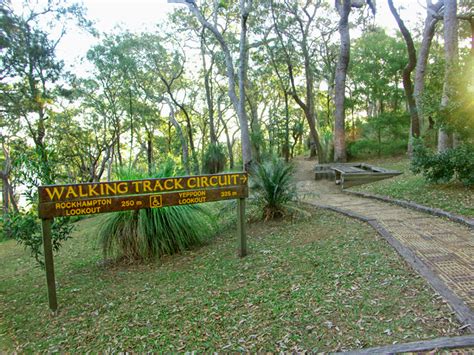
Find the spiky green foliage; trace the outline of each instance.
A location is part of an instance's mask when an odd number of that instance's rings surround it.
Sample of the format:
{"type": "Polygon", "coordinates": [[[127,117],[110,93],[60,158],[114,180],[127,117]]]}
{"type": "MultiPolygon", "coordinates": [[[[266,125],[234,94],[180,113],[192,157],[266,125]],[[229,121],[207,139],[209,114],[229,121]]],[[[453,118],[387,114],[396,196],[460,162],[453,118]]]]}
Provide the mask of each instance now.
{"type": "Polygon", "coordinates": [[[206,173],[212,174],[220,172],[224,170],[226,162],[226,158],[225,151],[224,147],[220,144],[210,144],[207,148],[204,154],[203,159],[203,172],[206,173]]]}
{"type": "Polygon", "coordinates": [[[257,200],[263,207],[263,215],[265,220],[281,217],[285,215],[285,208],[287,204],[296,198],[296,190],[293,180],[294,166],[279,158],[272,159],[257,165],[254,169],[252,176],[252,188],[256,195],[257,200]]]}
{"type": "MultiPolygon", "coordinates": [[[[106,215],[98,231],[99,238],[103,249],[104,257],[132,261],[141,261],[151,260],[162,255],[169,255],[183,251],[195,245],[202,244],[208,236],[213,234],[215,225],[213,217],[203,205],[184,205],[154,209],[144,209],[137,211],[125,211],[106,215]]],[[[122,180],[144,178],[139,174],[132,174],[122,171],[118,177],[122,180]]],[[[170,166],[165,166],[155,177],[171,176],[170,166]]]]}

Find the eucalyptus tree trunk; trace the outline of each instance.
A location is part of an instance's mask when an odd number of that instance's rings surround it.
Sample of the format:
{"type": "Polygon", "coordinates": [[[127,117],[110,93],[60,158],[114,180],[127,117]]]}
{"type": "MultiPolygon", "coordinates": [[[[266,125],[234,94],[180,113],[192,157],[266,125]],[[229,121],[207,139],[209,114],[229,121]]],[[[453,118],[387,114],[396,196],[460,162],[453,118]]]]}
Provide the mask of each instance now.
{"type": "Polygon", "coordinates": [[[289,122],[290,118],[289,111],[289,99],[287,91],[284,91],[285,112],[285,142],[283,150],[284,155],[286,163],[287,162],[289,162],[290,151],[289,134],[290,136],[289,129],[289,122]]]}
{"type": "Polygon", "coordinates": [[[148,172],[151,176],[153,169],[153,133],[149,130],[147,129],[146,135],[147,134],[146,142],[147,146],[146,150],[147,154],[147,162],[148,172]]]}
{"type": "Polygon", "coordinates": [[[283,49],[288,70],[288,74],[290,83],[290,88],[289,92],[294,100],[303,111],[310,130],[309,140],[310,138],[310,157],[318,157],[319,164],[325,162],[325,155],[323,151],[316,125],[316,113],[314,99],[314,74],[310,64],[311,60],[308,50],[308,41],[309,27],[315,16],[315,11],[311,16],[305,7],[305,12],[308,20],[305,26],[302,19],[294,12],[295,18],[299,25],[300,32],[302,37],[301,46],[304,62],[305,86],[305,103],[298,93],[295,81],[294,68],[289,51],[283,39],[282,33],[277,22],[274,4],[272,0],[271,5],[273,21],[275,25],[274,27],[283,49]]]}
{"type": "Polygon", "coordinates": [[[221,102],[220,98],[218,98],[217,103],[217,108],[218,118],[222,125],[223,125],[224,131],[226,138],[226,142],[228,151],[229,159],[229,168],[232,169],[234,168],[234,163],[233,144],[233,140],[231,140],[229,133],[227,124],[226,123],[223,118],[223,113],[221,109],[221,102]]]}
{"type": "Polygon", "coordinates": [[[199,165],[197,157],[196,149],[194,145],[194,138],[192,128],[191,119],[188,111],[184,105],[178,102],[173,93],[171,87],[171,83],[167,81],[165,77],[158,73],[159,76],[162,82],[165,84],[166,90],[171,100],[181,111],[184,114],[186,121],[187,134],[193,162],[193,172],[197,174],[199,173],[199,165]]]}
{"type": "Polygon", "coordinates": [[[441,0],[434,4],[429,0],[427,0],[427,13],[424,25],[422,41],[420,47],[416,64],[414,84],[414,97],[419,119],[420,132],[423,131],[424,124],[423,105],[422,101],[424,89],[426,70],[430,50],[435,31],[436,25],[439,21],[436,15],[440,12],[445,0],[441,0]]]}
{"type": "Polygon", "coordinates": [[[374,1],[368,0],[336,0],[335,5],[340,17],[338,27],[340,35],[340,49],[338,61],[336,68],[335,79],[335,114],[334,137],[334,161],[345,162],[347,158],[345,139],[345,91],[347,72],[350,59],[350,42],[349,19],[350,12],[352,7],[357,8],[361,8],[367,3],[375,14],[375,5],[374,1]]]}
{"type": "Polygon", "coordinates": [[[285,142],[282,149],[282,152],[286,162],[289,162],[290,154],[290,145],[289,141],[290,135],[289,122],[290,118],[289,107],[289,85],[283,78],[279,71],[278,66],[273,55],[272,51],[268,45],[265,46],[269,54],[271,63],[276,74],[277,75],[280,88],[283,93],[284,97],[285,107],[285,142]]]}
{"type": "Polygon", "coordinates": [[[247,23],[252,4],[252,0],[240,0],[241,25],[241,29],[239,45],[239,69],[238,73],[239,85],[239,118],[241,118],[242,151],[244,166],[244,171],[249,171],[251,166],[251,155],[252,157],[247,113],[245,109],[246,96],[246,78],[248,58],[247,54],[248,50],[247,37],[247,23]],[[244,143],[244,135],[248,141],[244,143]],[[247,162],[245,156],[248,156],[249,160],[247,162]]]}
{"type": "Polygon", "coordinates": [[[307,48],[307,38],[303,32],[303,50],[304,64],[306,84],[306,108],[305,113],[308,119],[310,130],[310,157],[318,156],[318,162],[322,163],[325,162],[325,154],[323,150],[318,132],[316,126],[316,114],[314,96],[314,75],[311,68],[311,60],[307,48]]]}
{"type": "Polygon", "coordinates": [[[175,112],[173,107],[171,103],[168,103],[170,111],[170,114],[169,119],[171,123],[175,128],[179,138],[181,142],[182,150],[182,163],[185,169],[186,174],[188,175],[190,174],[189,159],[189,151],[187,141],[183,133],[181,126],[175,117],[175,112]]]}
{"type": "MultiPolygon", "coordinates": [[[[458,57],[458,29],[457,8],[457,0],[445,0],[444,19],[444,40],[445,62],[445,72],[441,102],[441,109],[447,109],[452,102],[454,90],[453,76],[455,75],[458,57]]],[[[438,136],[438,152],[442,152],[446,150],[450,147],[450,137],[443,127],[440,126],[438,136]]]]}
{"type": "Polygon", "coordinates": [[[0,170],[0,178],[2,181],[2,185],[3,215],[6,220],[8,215],[11,211],[18,212],[18,207],[15,200],[14,195],[13,189],[10,183],[10,176],[12,168],[12,164],[8,150],[3,145],[4,161],[4,165],[2,170],[0,170]]]}
{"type": "MultiPolygon", "coordinates": [[[[209,30],[213,35],[219,44],[223,52],[226,65],[226,73],[228,80],[228,95],[237,114],[239,121],[241,132],[241,140],[243,164],[244,171],[248,171],[252,162],[251,149],[248,121],[245,109],[245,90],[240,91],[241,98],[238,97],[236,90],[234,63],[227,43],[222,34],[217,27],[206,20],[194,2],[185,2],[190,10],[196,17],[203,27],[209,30]]],[[[241,22],[240,50],[239,87],[243,84],[244,72],[246,69],[246,61],[245,59],[247,35],[247,22],[252,4],[252,0],[240,0],[241,22]]]]}
{"type": "Polygon", "coordinates": [[[214,111],[213,98],[213,92],[210,77],[212,70],[212,60],[209,68],[207,68],[205,53],[205,44],[204,29],[201,33],[201,51],[202,61],[204,73],[204,83],[206,98],[206,102],[208,107],[209,123],[209,129],[211,146],[217,143],[217,139],[215,127],[214,111]]]}
{"type": "Polygon", "coordinates": [[[340,49],[339,56],[336,68],[335,79],[335,115],[334,138],[334,161],[339,162],[344,162],[347,160],[345,139],[345,90],[347,71],[350,59],[350,42],[349,21],[348,21],[351,8],[351,0],[345,0],[341,1],[336,1],[336,7],[340,16],[338,28],[339,28],[340,40],[340,49]]]}
{"type": "Polygon", "coordinates": [[[413,153],[413,139],[420,136],[420,130],[418,114],[413,92],[413,86],[411,78],[411,73],[415,68],[417,60],[415,47],[411,35],[400,16],[394,7],[393,0],[388,0],[389,8],[393,15],[404,38],[406,44],[408,55],[408,61],[403,70],[403,85],[411,120],[408,147],[408,155],[411,157],[413,153]]]}

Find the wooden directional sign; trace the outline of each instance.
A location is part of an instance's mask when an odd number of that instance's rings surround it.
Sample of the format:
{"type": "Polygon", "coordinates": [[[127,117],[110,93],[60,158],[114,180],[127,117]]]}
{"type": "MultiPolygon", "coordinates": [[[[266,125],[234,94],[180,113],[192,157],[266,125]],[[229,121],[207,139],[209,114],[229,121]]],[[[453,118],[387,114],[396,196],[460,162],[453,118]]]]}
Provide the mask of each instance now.
{"type": "Polygon", "coordinates": [[[237,217],[238,215],[237,232],[240,243],[240,257],[247,255],[247,247],[245,227],[245,199],[248,195],[248,173],[237,172],[220,174],[149,179],[76,184],[43,186],[39,187],[39,216],[42,220],[44,250],[49,302],[50,308],[54,313],[57,309],[57,302],[51,236],[51,223],[53,218],[63,216],[74,216],[142,209],[147,208],[159,208],[232,199],[238,199],[237,217]]]}
{"type": "Polygon", "coordinates": [[[40,186],[39,191],[39,217],[45,219],[62,216],[73,216],[141,209],[209,202],[230,199],[244,198],[248,196],[247,182],[248,178],[246,173],[228,173],[221,174],[137,180],[63,185],[40,186]]]}

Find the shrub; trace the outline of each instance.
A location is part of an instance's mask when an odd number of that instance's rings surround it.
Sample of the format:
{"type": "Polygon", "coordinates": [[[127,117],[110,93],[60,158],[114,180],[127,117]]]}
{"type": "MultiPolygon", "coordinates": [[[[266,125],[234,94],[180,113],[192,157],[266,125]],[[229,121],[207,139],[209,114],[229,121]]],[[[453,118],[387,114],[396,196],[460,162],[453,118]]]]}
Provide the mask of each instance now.
{"type": "Polygon", "coordinates": [[[255,166],[252,176],[253,188],[255,191],[257,202],[263,206],[263,218],[267,220],[284,216],[285,212],[285,205],[296,198],[296,190],[293,181],[294,167],[283,160],[278,158],[274,158],[255,166]]]}
{"type": "Polygon", "coordinates": [[[465,144],[460,146],[453,150],[451,159],[455,168],[457,179],[466,185],[474,185],[474,145],[465,144]]]}
{"type": "MultiPolygon", "coordinates": [[[[44,265],[42,256],[43,254],[43,248],[41,222],[38,218],[36,214],[30,211],[26,213],[18,213],[10,214],[4,221],[4,231],[8,231],[9,235],[13,236],[16,241],[30,251],[31,256],[34,257],[37,262],[40,266],[44,265]]],[[[55,218],[51,228],[52,230],[52,245],[55,252],[59,250],[63,242],[70,238],[74,226],[69,223],[68,218],[55,218]]]]}
{"type": "Polygon", "coordinates": [[[359,136],[354,141],[349,141],[347,146],[348,156],[351,158],[358,158],[376,155],[379,156],[390,156],[404,153],[407,149],[408,139],[409,117],[406,113],[386,112],[377,116],[369,117],[363,121],[358,120],[355,129],[359,136]]]}
{"type": "Polygon", "coordinates": [[[375,140],[364,139],[360,139],[360,140],[348,142],[347,147],[348,158],[361,158],[373,156],[392,156],[402,154],[407,151],[407,140],[405,139],[395,140],[387,142],[379,142],[375,140]]]}
{"type": "Polygon", "coordinates": [[[414,152],[411,164],[411,170],[417,174],[422,174],[429,182],[436,183],[448,183],[454,179],[468,185],[474,185],[474,145],[465,144],[453,149],[449,149],[441,153],[435,154],[425,147],[422,141],[419,139],[414,142],[414,152]]]}
{"type": "Polygon", "coordinates": [[[226,156],[224,152],[225,151],[224,147],[220,144],[210,144],[207,148],[204,154],[203,159],[203,172],[205,173],[214,174],[223,171],[225,167],[226,161],[226,156]]]}
{"type": "MultiPolygon", "coordinates": [[[[194,245],[200,245],[212,232],[215,224],[211,214],[201,205],[184,205],[154,209],[144,209],[137,211],[126,211],[106,215],[98,231],[99,239],[103,249],[104,257],[109,257],[131,261],[151,260],[162,255],[169,255],[183,251],[194,245]]],[[[130,179],[143,178],[137,174],[133,175],[122,171],[120,179],[130,179]]],[[[171,176],[171,174],[166,174],[162,171],[155,176],[158,177],[171,176]]],[[[169,172],[169,165],[165,170],[169,172]]]]}

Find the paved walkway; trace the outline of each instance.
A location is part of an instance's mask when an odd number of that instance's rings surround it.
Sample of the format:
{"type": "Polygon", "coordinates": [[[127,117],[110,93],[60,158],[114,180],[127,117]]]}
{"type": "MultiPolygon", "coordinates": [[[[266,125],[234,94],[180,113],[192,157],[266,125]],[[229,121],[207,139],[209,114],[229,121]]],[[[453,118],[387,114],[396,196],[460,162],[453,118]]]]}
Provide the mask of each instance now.
{"type": "Polygon", "coordinates": [[[376,219],[380,225],[405,247],[413,251],[416,255],[446,286],[474,312],[474,232],[466,226],[445,219],[384,202],[343,193],[335,183],[324,180],[315,181],[313,171],[315,161],[297,160],[297,187],[300,195],[305,202],[333,207],[360,215],[370,219],[376,219]]]}

